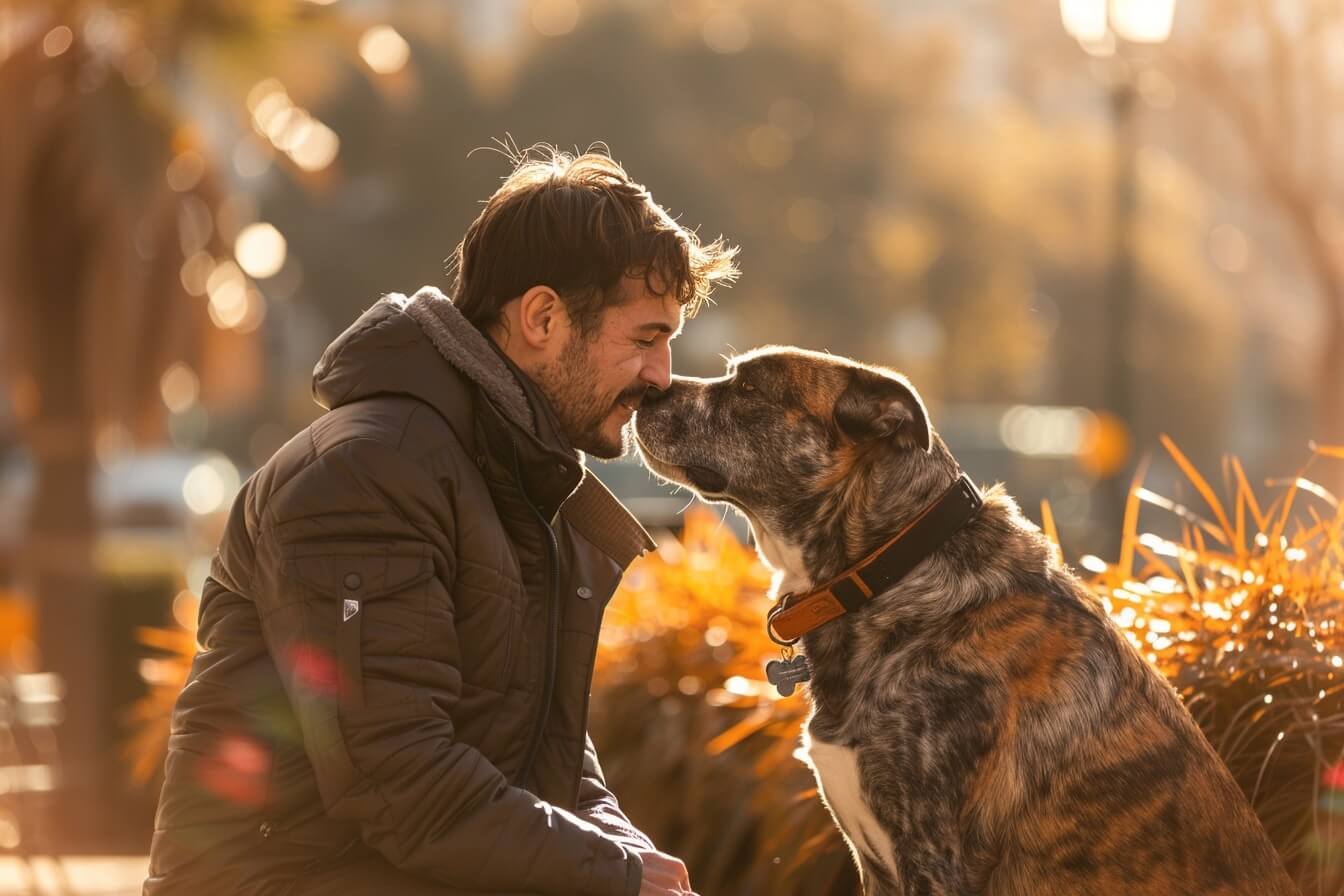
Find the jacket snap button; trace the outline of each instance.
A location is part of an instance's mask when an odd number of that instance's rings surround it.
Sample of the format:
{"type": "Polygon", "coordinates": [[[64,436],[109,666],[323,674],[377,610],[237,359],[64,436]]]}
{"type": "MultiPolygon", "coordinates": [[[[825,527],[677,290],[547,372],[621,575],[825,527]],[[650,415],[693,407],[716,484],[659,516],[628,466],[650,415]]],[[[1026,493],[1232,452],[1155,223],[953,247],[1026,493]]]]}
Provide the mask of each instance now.
{"type": "Polygon", "coordinates": [[[580,586],[577,590],[578,597],[585,600],[591,599],[593,595],[592,590],[587,586],[580,586]]]}
{"type": "Polygon", "coordinates": [[[344,579],[344,585],[349,590],[356,590],[362,585],[362,579],[357,573],[348,573],[344,579]]]}

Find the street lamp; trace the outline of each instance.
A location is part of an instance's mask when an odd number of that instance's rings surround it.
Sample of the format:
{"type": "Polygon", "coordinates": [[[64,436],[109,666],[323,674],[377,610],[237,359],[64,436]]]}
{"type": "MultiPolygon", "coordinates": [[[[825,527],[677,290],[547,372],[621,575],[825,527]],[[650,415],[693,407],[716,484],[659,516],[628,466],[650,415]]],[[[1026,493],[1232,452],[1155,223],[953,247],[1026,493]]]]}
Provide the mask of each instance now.
{"type": "MultiPolygon", "coordinates": [[[[1106,408],[1127,431],[1134,418],[1132,384],[1128,368],[1127,348],[1131,343],[1138,301],[1133,235],[1137,202],[1136,160],[1138,144],[1135,123],[1137,93],[1134,67],[1142,62],[1138,46],[1160,44],[1170,36],[1176,0],[1060,0],[1060,14],[1065,29],[1093,57],[1109,57],[1109,101],[1114,148],[1112,253],[1106,293],[1108,347],[1105,387],[1106,408]]],[[[1123,468],[1109,479],[1112,519],[1119,520],[1129,494],[1123,468]]]]}
{"type": "Polygon", "coordinates": [[[1176,0],[1060,0],[1060,12],[1066,31],[1088,50],[1099,55],[1111,55],[1103,48],[1113,47],[1116,39],[1138,44],[1155,44],[1164,42],[1170,36],[1176,0]]]}

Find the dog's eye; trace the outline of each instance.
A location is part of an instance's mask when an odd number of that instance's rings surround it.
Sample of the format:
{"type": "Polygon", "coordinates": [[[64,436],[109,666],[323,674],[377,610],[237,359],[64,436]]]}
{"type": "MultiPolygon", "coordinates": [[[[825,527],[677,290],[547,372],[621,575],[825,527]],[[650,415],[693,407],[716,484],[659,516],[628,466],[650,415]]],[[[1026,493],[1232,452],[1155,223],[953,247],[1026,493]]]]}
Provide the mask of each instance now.
{"type": "Polygon", "coordinates": [[[745,381],[739,381],[738,386],[739,389],[746,392],[752,392],[756,391],[756,387],[752,383],[745,381]]]}

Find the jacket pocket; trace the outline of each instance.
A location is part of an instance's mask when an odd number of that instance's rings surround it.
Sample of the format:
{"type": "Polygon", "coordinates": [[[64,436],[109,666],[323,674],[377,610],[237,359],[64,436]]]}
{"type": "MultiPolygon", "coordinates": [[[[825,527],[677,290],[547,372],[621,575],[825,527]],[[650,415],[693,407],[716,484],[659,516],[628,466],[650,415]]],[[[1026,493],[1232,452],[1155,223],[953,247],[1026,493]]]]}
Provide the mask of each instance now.
{"type": "Polygon", "coordinates": [[[423,586],[435,573],[428,545],[412,543],[359,543],[347,545],[327,543],[290,545],[285,571],[322,596],[321,611],[334,617],[326,622],[334,628],[333,646],[336,663],[336,682],[340,705],[356,709],[363,708],[365,700],[364,654],[374,639],[385,641],[387,652],[400,652],[415,647],[424,636],[428,589],[423,586]],[[371,611],[379,617],[375,626],[369,618],[371,611]]]}

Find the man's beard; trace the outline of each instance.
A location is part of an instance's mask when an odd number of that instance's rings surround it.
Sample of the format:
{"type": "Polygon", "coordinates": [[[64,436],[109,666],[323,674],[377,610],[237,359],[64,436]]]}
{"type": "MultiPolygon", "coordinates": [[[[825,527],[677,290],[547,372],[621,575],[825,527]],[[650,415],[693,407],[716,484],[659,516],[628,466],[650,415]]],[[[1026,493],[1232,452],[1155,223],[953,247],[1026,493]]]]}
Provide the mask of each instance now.
{"type": "Polygon", "coordinates": [[[599,375],[589,361],[587,350],[590,340],[574,332],[557,360],[539,371],[538,383],[547,396],[562,427],[573,447],[597,458],[608,459],[620,457],[628,452],[631,442],[630,424],[626,422],[614,440],[603,432],[603,424],[621,401],[637,407],[648,386],[639,382],[615,396],[603,395],[598,388],[599,375]]]}

